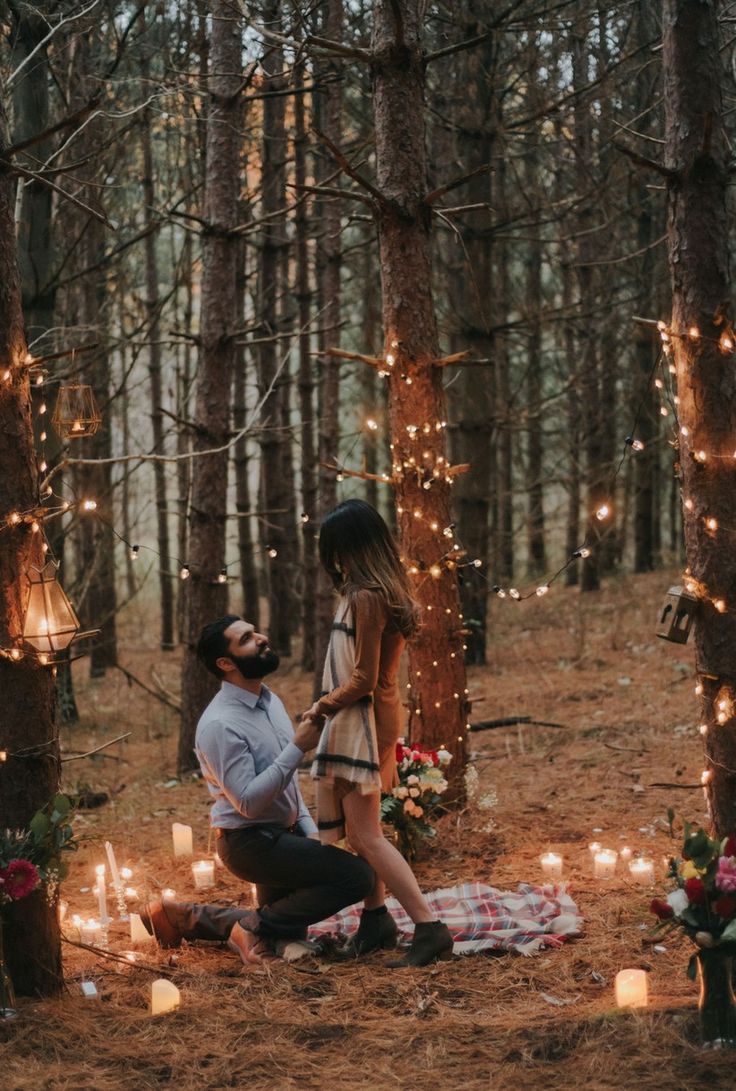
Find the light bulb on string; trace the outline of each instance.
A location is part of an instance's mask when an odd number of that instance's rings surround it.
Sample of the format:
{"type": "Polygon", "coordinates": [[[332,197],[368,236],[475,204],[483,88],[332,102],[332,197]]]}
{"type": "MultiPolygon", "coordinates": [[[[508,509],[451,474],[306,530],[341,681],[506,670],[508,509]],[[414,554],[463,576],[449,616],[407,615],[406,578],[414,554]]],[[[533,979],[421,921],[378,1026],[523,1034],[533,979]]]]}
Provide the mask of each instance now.
{"type": "Polygon", "coordinates": [[[88,511],[92,511],[96,510],[97,506],[96,500],[92,499],[85,499],[82,504],[83,510],[88,511]]]}
{"type": "Polygon", "coordinates": [[[190,566],[186,564],[180,568],[179,576],[182,581],[188,580],[190,578],[191,574],[190,566]]]}
{"type": "Polygon", "coordinates": [[[599,521],[604,521],[610,514],[610,507],[608,503],[604,503],[599,506],[595,513],[596,517],[599,521]]]}
{"type": "Polygon", "coordinates": [[[278,556],[278,550],[274,547],[270,546],[266,546],[266,551],[269,558],[274,559],[278,556]]]}
{"type": "Polygon", "coordinates": [[[217,579],[217,584],[226,584],[228,580],[227,571],[224,567],[218,574],[217,579]]]}
{"type": "Polygon", "coordinates": [[[138,560],[140,550],[140,546],[136,544],[131,546],[130,553],[130,557],[132,561],[138,560]]]}

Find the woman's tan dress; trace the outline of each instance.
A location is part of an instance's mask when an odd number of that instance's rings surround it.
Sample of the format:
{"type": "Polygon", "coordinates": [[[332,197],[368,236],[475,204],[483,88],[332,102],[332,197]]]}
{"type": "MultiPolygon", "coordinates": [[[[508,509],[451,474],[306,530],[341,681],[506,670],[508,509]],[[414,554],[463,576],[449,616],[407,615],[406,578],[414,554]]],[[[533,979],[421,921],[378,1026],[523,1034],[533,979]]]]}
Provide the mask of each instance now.
{"type": "Polygon", "coordinates": [[[344,798],[353,791],[369,794],[390,790],[396,783],[395,745],[402,728],[402,711],[398,687],[399,660],[405,640],[394,624],[382,595],[376,591],[362,590],[352,598],[341,597],[333,626],[325,663],[323,686],[333,688],[322,694],[316,709],[327,718],[312,764],[312,775],[316,781],[317,822],[320,840],[328,845],[345,837],[344,798]]]}

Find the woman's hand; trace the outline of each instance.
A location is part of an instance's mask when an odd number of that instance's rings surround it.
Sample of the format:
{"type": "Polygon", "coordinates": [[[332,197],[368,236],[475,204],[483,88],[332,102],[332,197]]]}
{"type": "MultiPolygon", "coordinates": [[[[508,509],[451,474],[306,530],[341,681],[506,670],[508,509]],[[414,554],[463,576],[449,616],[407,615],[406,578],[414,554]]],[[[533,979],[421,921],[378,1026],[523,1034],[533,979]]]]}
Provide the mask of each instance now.
{"type": "Polygon", "coordinates": [[[323,719],[322,713],[321,715],[318,710],[318,706],[319,702],[315,701],[311,707],[302,714],[302,719],[323,719]]]}

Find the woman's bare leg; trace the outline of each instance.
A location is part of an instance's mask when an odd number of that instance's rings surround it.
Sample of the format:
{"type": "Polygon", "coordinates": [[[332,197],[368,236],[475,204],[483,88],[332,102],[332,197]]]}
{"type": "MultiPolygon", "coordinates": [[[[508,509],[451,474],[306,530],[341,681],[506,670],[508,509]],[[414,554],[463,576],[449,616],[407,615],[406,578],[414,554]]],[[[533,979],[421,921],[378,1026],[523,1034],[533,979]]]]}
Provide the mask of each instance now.
{"type": "MultiPolygon", "coordinates": [[[[373,867],[381,884],[387,885],[415,924],[433,921],[434,917],[409,865],[396,848],[384,837],[380,823],[380,793],[361,794],[356,789],[344,797],[342,801],[349,841],[355,851],[373,867]]],[[[383,903],[375,900],[379,883],[366,900],[366,908],[374,908],[383,903]]]]}

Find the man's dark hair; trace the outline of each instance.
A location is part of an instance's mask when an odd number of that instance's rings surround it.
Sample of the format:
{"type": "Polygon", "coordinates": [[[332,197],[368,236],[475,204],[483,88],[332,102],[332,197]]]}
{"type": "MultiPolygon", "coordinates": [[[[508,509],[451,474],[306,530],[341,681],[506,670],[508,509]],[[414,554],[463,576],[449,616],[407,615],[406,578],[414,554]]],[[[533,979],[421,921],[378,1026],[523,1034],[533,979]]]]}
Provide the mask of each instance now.
{"type": "Polygon", "coordinates": [[[224,675],[216,665],[217,658],[228,655],[228,641],[224,635],[226,629],[236,621],[243,620],[237,615],[227,615],[206,625],[202,630],[196,648],[196,653],[199,659],[206,668],[219,679],[224,675]]]}

